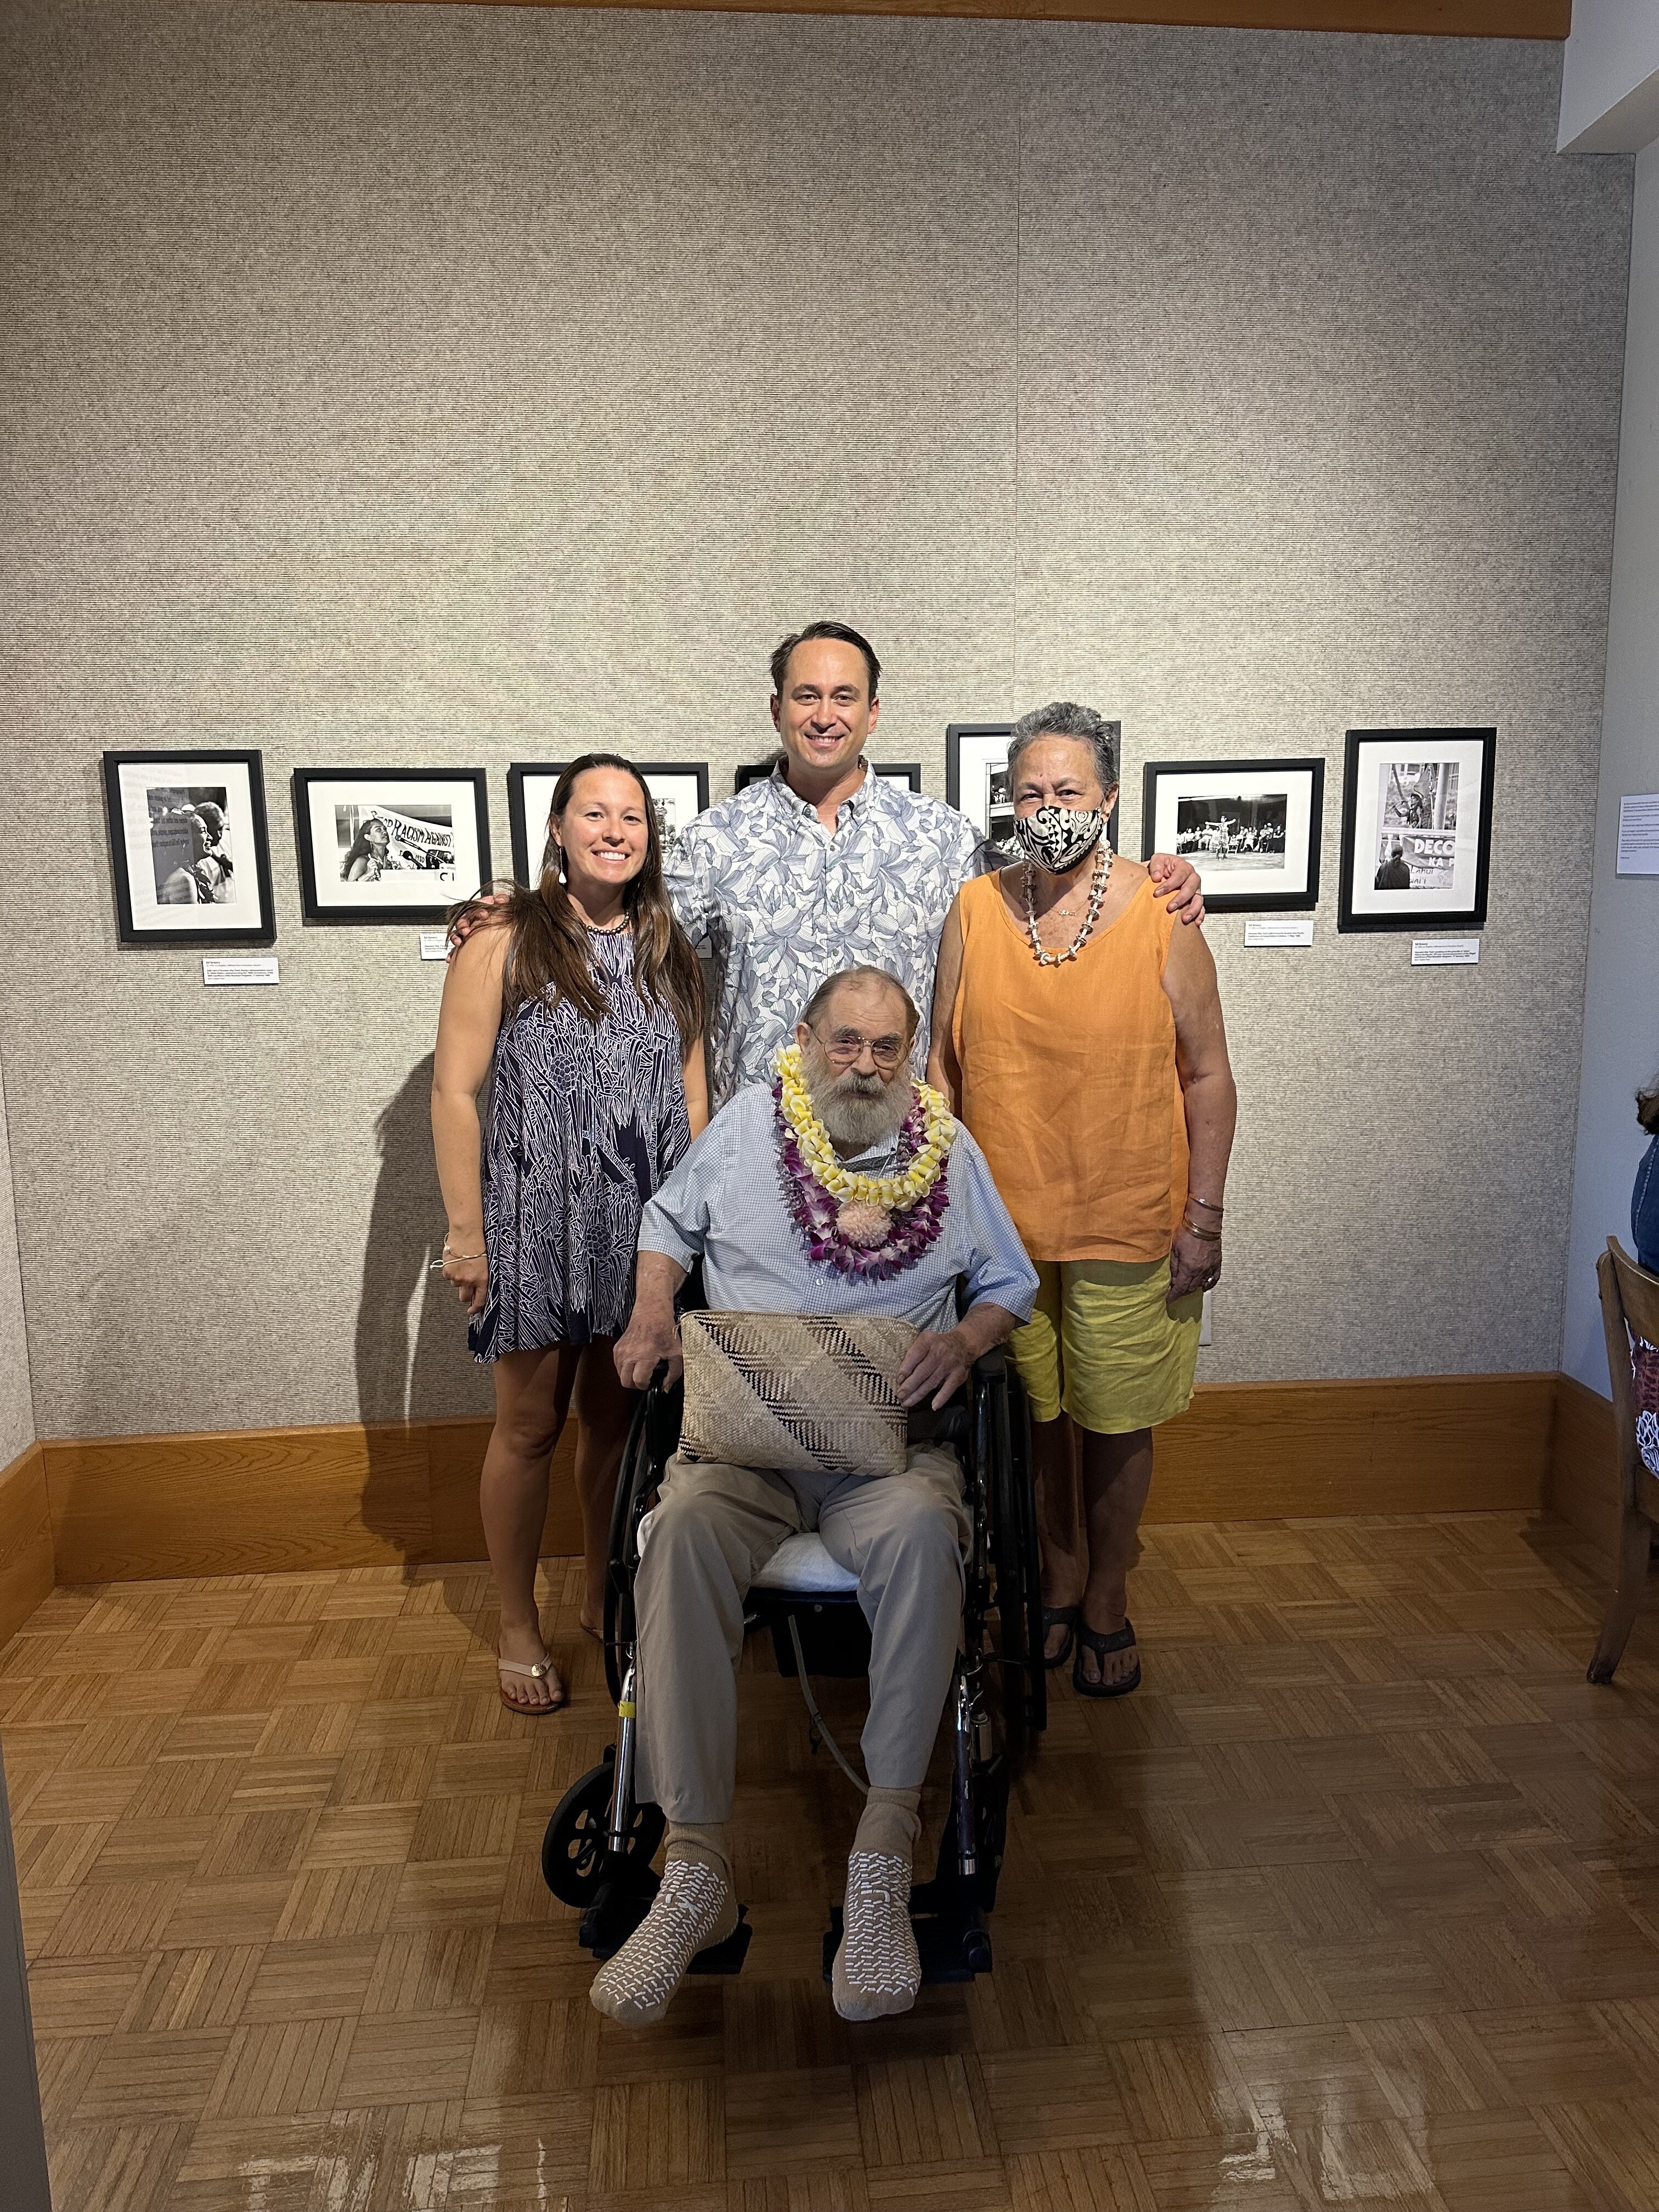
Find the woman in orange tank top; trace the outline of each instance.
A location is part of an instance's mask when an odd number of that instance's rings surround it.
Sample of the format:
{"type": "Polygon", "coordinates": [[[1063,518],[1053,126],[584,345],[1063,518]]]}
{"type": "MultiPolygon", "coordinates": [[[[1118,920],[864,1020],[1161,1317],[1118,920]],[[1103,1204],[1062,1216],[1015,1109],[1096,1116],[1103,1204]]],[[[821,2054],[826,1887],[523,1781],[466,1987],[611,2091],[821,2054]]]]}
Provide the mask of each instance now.
{"type": "Polygon", "coordinates": [[[1203,1293],[1220,1275],[1223,1194],[1237,1107],[1213,963],[1200,933],[1175,927],[1141,865],[1115,856],[1103,835],[1118,783],[1114,733],[1091,709],[1062,702],[1023,717],[1010,738],[1009,777],[1022,863],[964,884],[944,927],[938,963],[929,1073],[980,1145],[1042,1280],[1036,1312],[1010,1345],[1031,1407],[1050,1666],[1060,1666],[1076,1646],[1073,1681],[1085,1695],[1121,1696],[1141,1679],[1126,1590],[1152,1467],[1152,1429],[1190,1402],[1203,1293]],[[1080,1542],[1074,1469],[1080,1460],[1084,1514],[1080,1542]]]}

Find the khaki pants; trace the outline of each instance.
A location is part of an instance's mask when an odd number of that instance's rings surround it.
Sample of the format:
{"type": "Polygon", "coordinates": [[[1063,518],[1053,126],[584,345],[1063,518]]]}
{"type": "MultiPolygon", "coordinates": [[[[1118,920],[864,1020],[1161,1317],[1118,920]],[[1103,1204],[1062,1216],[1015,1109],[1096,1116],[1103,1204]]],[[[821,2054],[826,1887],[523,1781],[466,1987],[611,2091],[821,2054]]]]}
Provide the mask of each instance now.
{"type": "Polygon", "coordinates": [[[787,1535],[816,1527],[833,1559],[860,1577],[859,1601],[871,1628],[870,1711],[861,1741],[868,1779],[878,1787],[912,1789],[923,1782],[958,1648],[964,1581],[962,1555],[972,1535],[956,1457],[943,1447],[911,1448],[905,1473],[886,1478],[813,1478],[758,1473],[722,1462],[670,1461],[637,1578],[639,1794],[678,1823],[717,1824],[729,1819],[735,1781],[737,1727],[736,1665],[742,1648],[744,1597],[750,1583],[787,1535]]]}

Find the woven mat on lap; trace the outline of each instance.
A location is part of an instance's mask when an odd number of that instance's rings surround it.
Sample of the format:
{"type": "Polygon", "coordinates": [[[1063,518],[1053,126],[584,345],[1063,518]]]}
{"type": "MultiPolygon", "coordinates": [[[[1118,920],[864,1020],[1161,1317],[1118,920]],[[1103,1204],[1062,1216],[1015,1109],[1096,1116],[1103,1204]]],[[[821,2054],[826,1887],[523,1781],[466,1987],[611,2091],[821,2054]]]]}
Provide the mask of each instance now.
{"type": "Polygon", "coordinates": [[[865,1316],[831,1318],[740,1312],[695,1312],[682,1316],[681,1334],[684,1359],[684,1405],[679,1449],[685,1457],[788,1473],[878,1475],[902,1473],[906,1463],[906,1413],[895,1379],[917,1331],[906,1322],[865,1316]]]}

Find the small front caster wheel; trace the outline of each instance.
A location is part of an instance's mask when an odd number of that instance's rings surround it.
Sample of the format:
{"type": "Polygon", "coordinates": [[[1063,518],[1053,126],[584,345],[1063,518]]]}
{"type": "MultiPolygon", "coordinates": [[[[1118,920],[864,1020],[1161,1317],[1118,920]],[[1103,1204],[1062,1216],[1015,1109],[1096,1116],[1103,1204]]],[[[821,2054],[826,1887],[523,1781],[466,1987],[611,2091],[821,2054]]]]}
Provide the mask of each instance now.
{"type": "Polygon", "coordinates": [[[643,1875],[665,1832],[665,1819],[657,1805],[635,1802],[632,1808],[623,1853],[614,1859],[610,1850],[608,1833],[615,1765],[609,1759],[586,1773],[565,1793],[550,1820],[542,1846],[542,1871],[549,1889],[564,1904],[583,1910],[592,1902],[603,1881],[623,1874],[643,1875]]]}

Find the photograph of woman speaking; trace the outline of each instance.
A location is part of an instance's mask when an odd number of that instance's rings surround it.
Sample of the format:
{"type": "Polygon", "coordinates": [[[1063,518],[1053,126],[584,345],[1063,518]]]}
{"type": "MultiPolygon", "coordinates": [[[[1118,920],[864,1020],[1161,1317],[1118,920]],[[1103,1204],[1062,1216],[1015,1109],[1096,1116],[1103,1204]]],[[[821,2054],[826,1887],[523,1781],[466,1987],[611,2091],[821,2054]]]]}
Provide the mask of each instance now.
{"type": "Polygon", "coordinates": [[[471,905],[465,941],[450,965],[441,1007],[432,1102],[433,1140],[448,1221],[441,1271],[459,1289],[474,1358],[492,1366],[496,1415],[480,1483],[482,1516],[501,1607],[498,1659],[503,1702],[528,1714],[557,1711],[568,1697],[542,1638],[534,1586],[553,1453],[573,1407],[579,1427],[574,1472],[586,1558],[582,1626],[599,1633],[609,1514],[630,1411],[611,1356],[632,1308],[635,1243],[641,1208],[707,1121],[699,965],[666,901],[655,813],[641,780],[621,757],[590,753],[565,769],[552,795],[546,863],[538,886],[471,905]],[[482,1129],[477,1101],[487,1075],[491,1079],[487,1123],[482,1129]]]}
{"type": "Polygon", "coordinates": [[[979,1143],[1041,1279],[1036,1312],[1009,1345],[1030,1404],[1042,1534],[1048,1664],[1059,1667],[1075,1650],[1073,1682],[1085,1696],[1121,1696],[1141,1679],[1126,1588],[1152,1470],[1152,1431],[1190,1402],[1205,1290],[1219,1279],[1224,1190],[1237,1104],[1212,957],[1200,932],[1174,927],[1142,865],[1115,854],[1104,833],[1118,783],[1114,732],[1090,708],[1059,702],[1023,717],[1010,736],[1009,779],[1020,863],[964,884],[945,925],[938,963],[929,1073],[979,1143]],[[1084,1513],[1079,1545],[1074,1468],[1079,1456],[1084,1513]]]}

